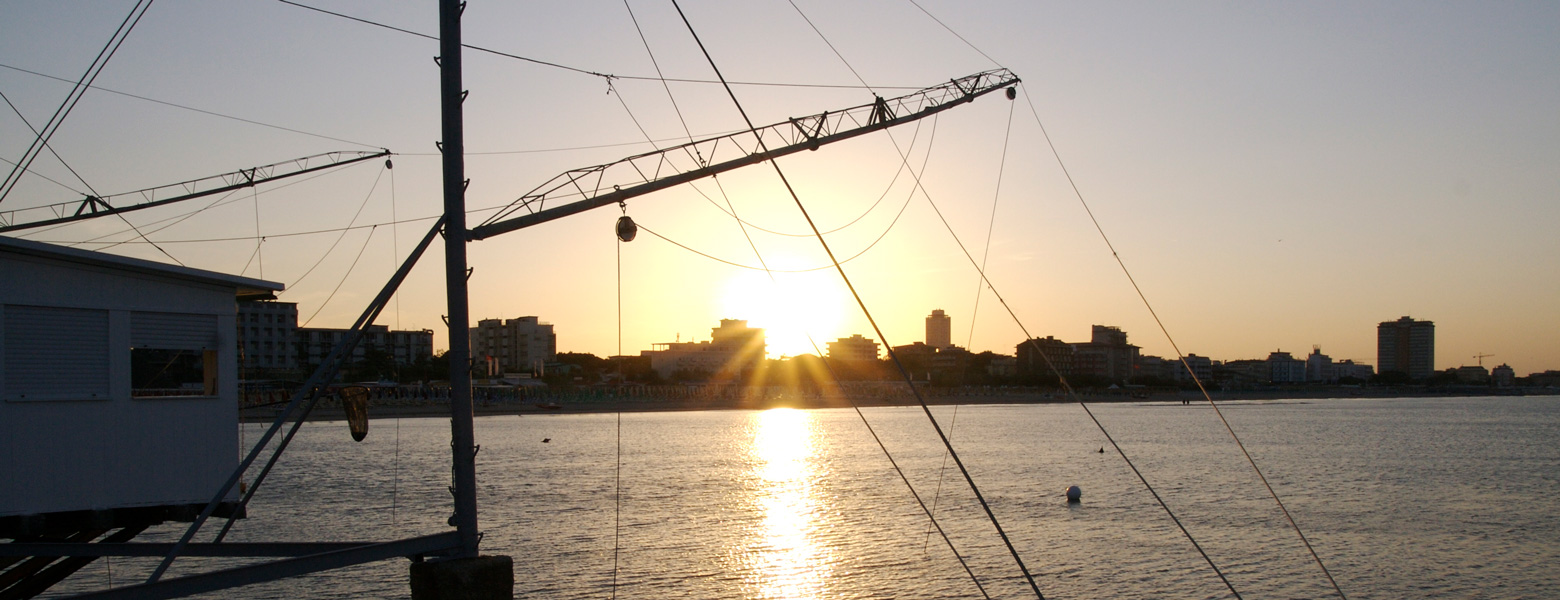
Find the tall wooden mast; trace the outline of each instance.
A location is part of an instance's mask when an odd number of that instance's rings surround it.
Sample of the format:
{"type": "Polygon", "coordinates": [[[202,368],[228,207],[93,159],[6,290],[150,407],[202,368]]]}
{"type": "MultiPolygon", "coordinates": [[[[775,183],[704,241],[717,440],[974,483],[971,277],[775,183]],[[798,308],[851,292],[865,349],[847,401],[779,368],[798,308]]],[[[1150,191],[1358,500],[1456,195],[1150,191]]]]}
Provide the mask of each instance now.
{"type": "Polygon", "coordinates": [[[461,16],[466,4],[459,0],[440,0],[440,93],[442,109],[442,150],[448,341],[454,492],[454,522],[461,541],[459,557],[475,557],[478,553],[478,530],[470,357],[467,270],[467,233],[464,194],[466,183],[464,172],[462,60],[461,55],[461,16]]]}

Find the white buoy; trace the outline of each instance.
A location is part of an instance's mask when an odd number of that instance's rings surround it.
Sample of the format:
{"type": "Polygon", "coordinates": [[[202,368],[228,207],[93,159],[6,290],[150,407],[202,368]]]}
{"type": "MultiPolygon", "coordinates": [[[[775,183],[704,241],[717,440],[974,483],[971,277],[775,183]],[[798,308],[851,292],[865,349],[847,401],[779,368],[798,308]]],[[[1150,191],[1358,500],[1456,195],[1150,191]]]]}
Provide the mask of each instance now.
{"type": "Polygon", "coordinates": [[[1077,503],[1081,501],[1081,487],[1074,485],[1066,489],[1066,498],[1069,503],[1077,503]]]}

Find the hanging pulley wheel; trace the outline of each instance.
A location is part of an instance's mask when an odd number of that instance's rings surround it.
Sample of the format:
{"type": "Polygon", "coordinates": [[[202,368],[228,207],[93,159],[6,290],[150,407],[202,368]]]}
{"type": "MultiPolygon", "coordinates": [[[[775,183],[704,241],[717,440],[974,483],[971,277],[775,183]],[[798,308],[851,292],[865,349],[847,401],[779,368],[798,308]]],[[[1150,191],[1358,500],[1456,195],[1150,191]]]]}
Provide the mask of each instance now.
{"type": "Polygon", "coordinates": [[[617,220],[615,229],[617,238],[623,242],[630,242],[636,237],[638,228],[629,215],[623,215],[617,220]]]}

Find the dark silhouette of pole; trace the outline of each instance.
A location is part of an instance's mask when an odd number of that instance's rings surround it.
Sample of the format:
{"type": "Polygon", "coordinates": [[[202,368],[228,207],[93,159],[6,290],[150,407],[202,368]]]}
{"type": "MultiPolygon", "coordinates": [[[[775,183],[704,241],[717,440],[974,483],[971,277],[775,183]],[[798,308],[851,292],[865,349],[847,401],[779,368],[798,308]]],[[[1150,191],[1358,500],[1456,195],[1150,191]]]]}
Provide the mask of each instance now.
{"type": "Polygon", "coordinates": [[[451,427],[454,489],[454,515],[452,519],[461,540],[459,557],[476,557],[478,553],[478,529],[470,358],[467,271],[467,236],[464,194],[465,189],[463,133],[461,39],[461,15],[465,4],[459,0],[440,0],[440,70],[442,117],[443,192],[445,211],[446,284],[447,288],[451,427]]]}

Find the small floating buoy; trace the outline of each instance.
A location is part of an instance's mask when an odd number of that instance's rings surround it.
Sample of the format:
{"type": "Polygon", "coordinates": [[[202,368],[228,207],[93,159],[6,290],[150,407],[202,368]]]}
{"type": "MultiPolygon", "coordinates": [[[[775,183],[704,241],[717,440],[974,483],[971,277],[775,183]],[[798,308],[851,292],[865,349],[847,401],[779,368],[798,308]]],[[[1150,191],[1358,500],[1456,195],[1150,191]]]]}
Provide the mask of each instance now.
{"type": "Polygon", "coordinates": [[[1101,447],[1098,451],[1098,453],[1104,453],[1105,451],[1103,447],[1101,447]]]}
{"type": "Polygon", "coordinates": [[[1081,500],[1081,487],[1074,485],[1066,489],[1066,496],[1068,503],[1079,503],[1081,500]]]}
{"type": "Polygon", "coordinates": [[[550,438],[544,438],[542,441],[542,443],[550,443],[550,438]]]}

